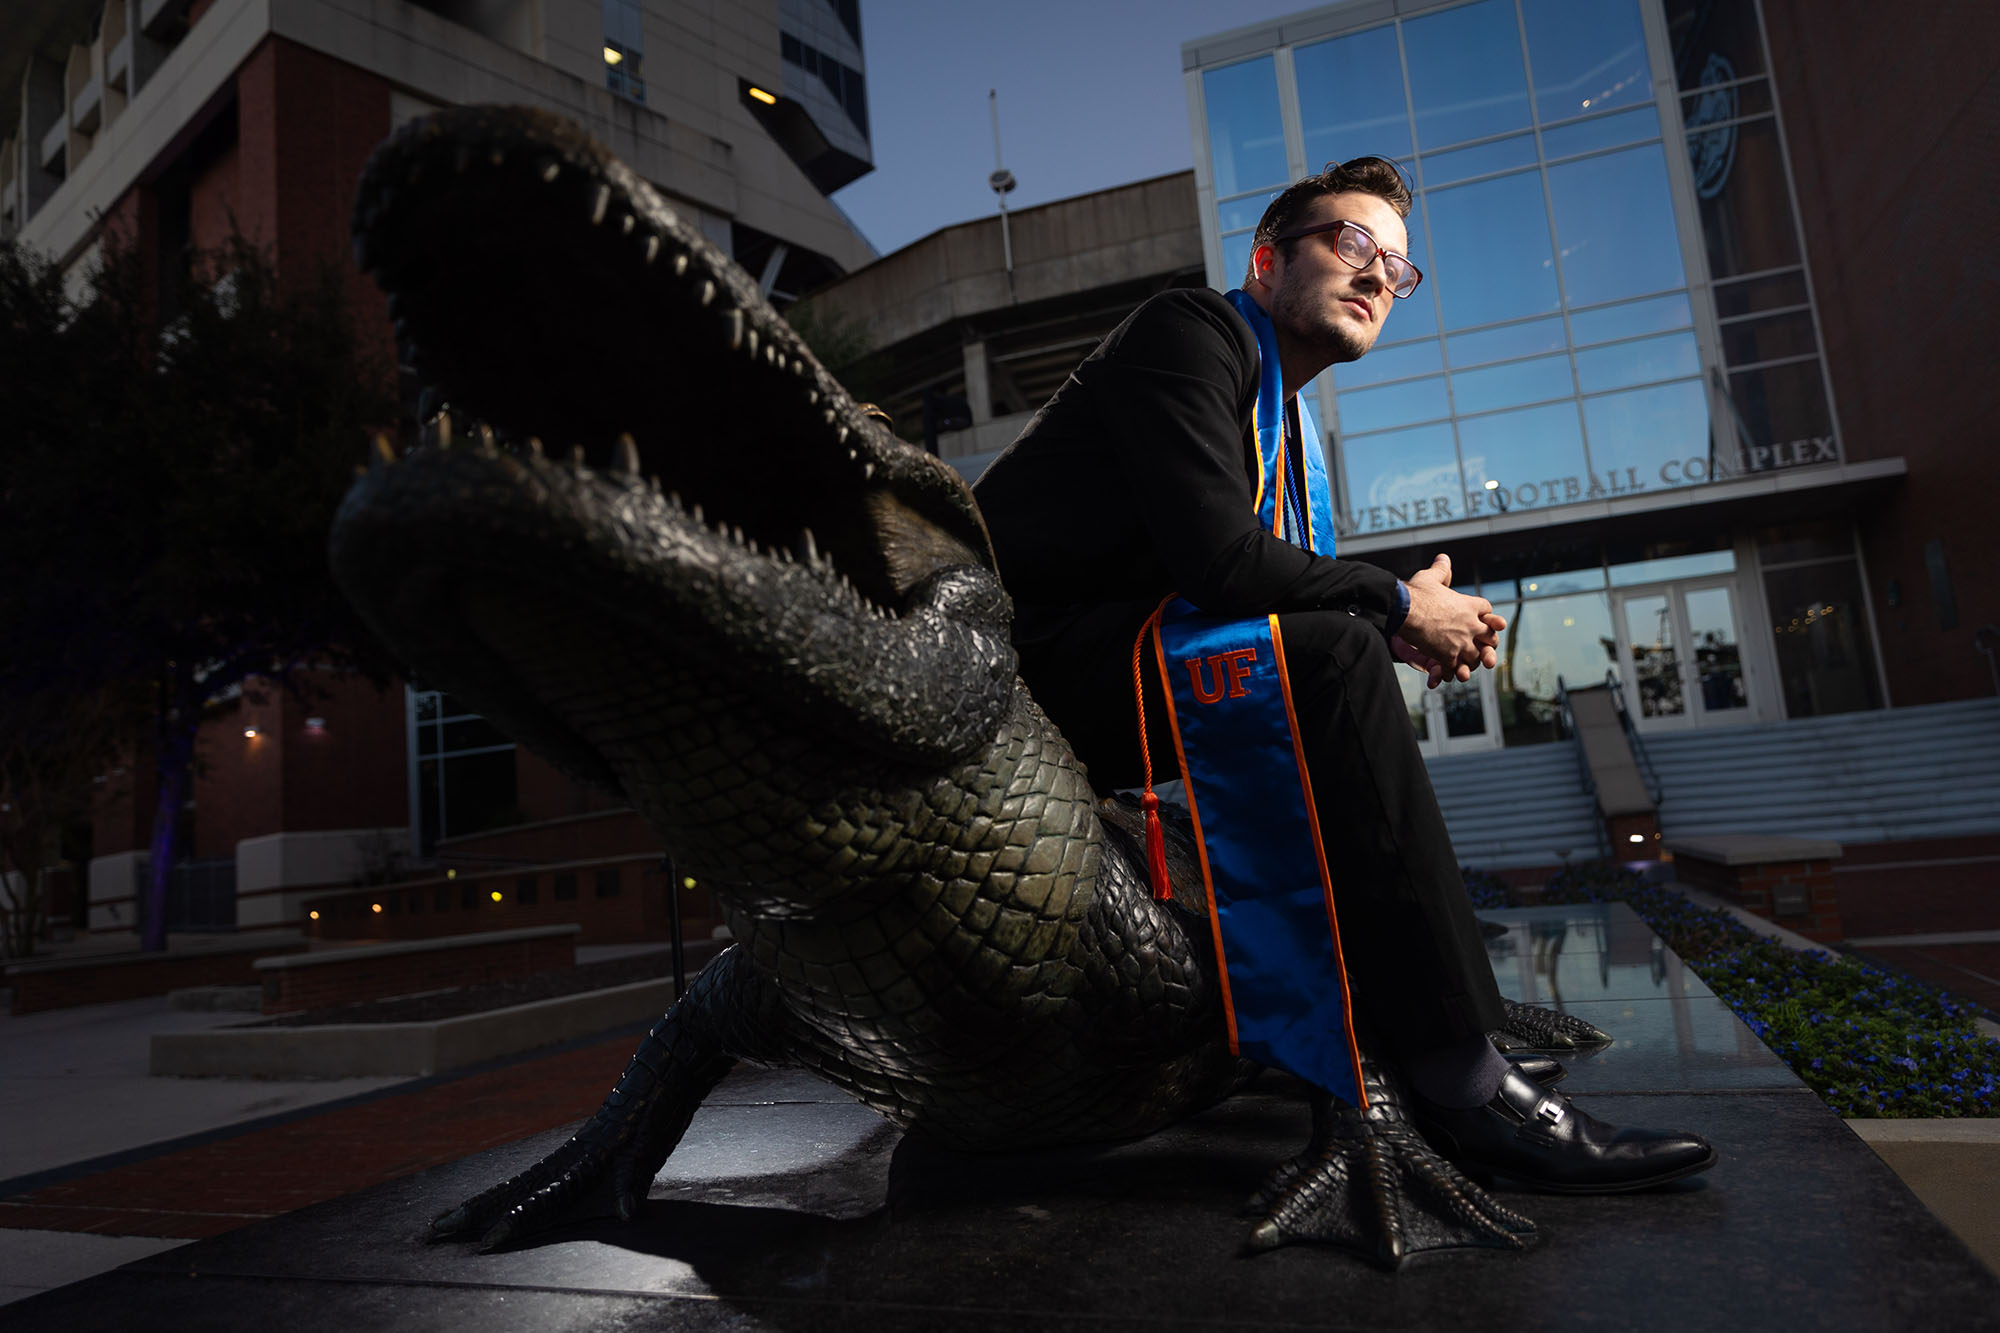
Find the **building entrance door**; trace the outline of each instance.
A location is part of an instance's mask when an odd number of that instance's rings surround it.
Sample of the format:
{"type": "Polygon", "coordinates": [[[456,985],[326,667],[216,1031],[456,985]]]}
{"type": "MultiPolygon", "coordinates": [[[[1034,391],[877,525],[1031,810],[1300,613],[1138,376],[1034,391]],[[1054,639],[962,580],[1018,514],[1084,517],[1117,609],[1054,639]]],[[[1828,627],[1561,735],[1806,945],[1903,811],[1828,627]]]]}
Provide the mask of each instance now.
{"type": "Polygon", "coordinates": [[[1663,730],[1748,720],[1752,712],[1744,679],[1734,578],[1623,589],[1613,593],[1613,617],[1625,696],[1633,720],[1641,730],[1663,730]]]}
{"type": "Polygon", "coordinates": [[[1475,671],[1470,682],[1447,681],[1434,690],[1426,689],[1424,677],[1406,666],[1398,666],[1397,674],[1422,754],[1431,756],[1497,748],[1502,744],[1494,673],[1486,670],[1475,671]]]}

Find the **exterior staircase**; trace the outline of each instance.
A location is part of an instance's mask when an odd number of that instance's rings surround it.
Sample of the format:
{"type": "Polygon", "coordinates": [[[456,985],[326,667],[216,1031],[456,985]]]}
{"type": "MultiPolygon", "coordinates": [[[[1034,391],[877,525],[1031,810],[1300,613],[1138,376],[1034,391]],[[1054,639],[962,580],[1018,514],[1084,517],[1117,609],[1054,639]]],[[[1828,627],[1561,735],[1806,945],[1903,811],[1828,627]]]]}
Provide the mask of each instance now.
{"type": "Polygon", "coordinates": [[[1428,767],[1460,864],[1488,870],[1527,866],[1555,866],[1567,859],[1586,861],[1601,855],[1601,825],[1594,796],[1585,790],[1576,747],[1569,742],[1431,758],[1428,767]]]}

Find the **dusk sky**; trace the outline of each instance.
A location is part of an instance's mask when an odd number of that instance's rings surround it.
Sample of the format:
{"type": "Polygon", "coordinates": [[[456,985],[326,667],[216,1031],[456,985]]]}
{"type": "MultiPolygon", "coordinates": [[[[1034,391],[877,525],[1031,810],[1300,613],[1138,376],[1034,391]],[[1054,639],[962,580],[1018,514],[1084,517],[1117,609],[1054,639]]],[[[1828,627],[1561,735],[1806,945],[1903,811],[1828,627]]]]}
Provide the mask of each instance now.
{"type": "Polygon", "coordinates": [[[863,0],[862,15],[875,169],[834,196],[873,244],[885,255],[943,226],[994,214],[996,200],[986,182],[995,165],[987,90],[998,89],[1004,160],[1019,182],[1007,205],[1019,209],[1193,166],[1180,48],[1184,41],[1311,8],[1307,0],[863,0]]]}

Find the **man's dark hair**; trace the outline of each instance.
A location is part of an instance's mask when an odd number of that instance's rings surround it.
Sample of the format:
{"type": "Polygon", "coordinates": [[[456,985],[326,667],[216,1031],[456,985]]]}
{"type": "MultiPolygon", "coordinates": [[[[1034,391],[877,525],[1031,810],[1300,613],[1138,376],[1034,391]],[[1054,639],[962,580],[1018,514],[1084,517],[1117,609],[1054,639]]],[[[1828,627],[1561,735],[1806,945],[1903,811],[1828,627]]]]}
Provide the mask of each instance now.
{"type": "Polygon", "coordinates": [[[1403,173],[1392,163],[1380,157],[1359,157],[1343,163],[1330,163],[1320,172],[1301,179],[1280,192],[1265,209],[1253,236],[1248,280],[1254,277],[1255,249],[1275,242],[1289,262],[1297,240],[1277,242],[1276,238],[1296,228],[1313,200],[1326,195],[1362,191],[1379,196],[1406,220],[1414,203],[1403,173]]]}

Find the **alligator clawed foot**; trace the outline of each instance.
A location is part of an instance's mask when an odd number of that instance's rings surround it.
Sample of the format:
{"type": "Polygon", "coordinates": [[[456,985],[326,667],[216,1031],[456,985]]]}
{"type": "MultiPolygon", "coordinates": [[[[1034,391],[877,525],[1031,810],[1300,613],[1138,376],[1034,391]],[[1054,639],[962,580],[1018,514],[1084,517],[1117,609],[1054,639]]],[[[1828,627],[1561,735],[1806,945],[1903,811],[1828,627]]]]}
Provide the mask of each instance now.
{"type": "Polygon", "coordinates": [[[1500,1204],[1433,1150],[1405,1116],[1401,1085],[1371,1061],[1364,1064],[1369,1108],[1364,1112],[1337,1102],[1330,1094],[1314,1093],[1312,1138],[1304,1152],[1276,1168],[1250,1206],[1263,1217],[1247,1237],[1247,1249],[1261,1251],[1299,1243],[1329,1244],[1354,1252],[1381,1267],[1394,1269],[1409,1255],[1429,1250],[1474,1247],[1520,1250],[1535,1236],[1534,1223],[1500,1204]]]}
{"type": "Polygon", "coordinates": [[[1612,1036],[1582,1019],[1550,1009],[1502,999],[1506,1016],[1504,1023],[1490,1035],[1500,1050],[1566,1050],[1609,1044],[1614,1040],[1612,1036]]]}

